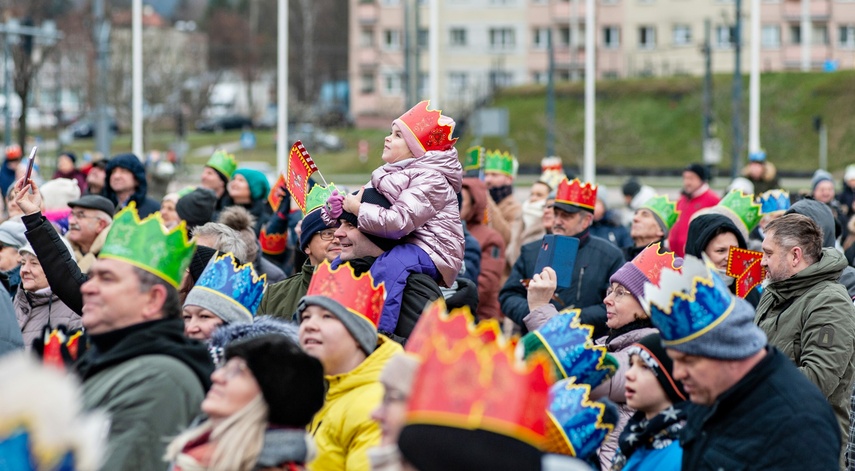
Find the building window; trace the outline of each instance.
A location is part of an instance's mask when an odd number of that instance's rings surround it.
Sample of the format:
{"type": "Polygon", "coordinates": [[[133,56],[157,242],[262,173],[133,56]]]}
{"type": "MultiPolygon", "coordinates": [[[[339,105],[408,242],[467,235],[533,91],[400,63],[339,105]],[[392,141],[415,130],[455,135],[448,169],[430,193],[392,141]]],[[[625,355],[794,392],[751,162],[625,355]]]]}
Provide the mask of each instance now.
{"type": "Polygon", "coordinates": [[[417,87],[417,95],[423,97],[428,96],[429,82],[429,75],[421,71],[418,76],[417,87]]]}
{"type": "Polygon", "coordinates": [[[796,45],[801,43],[801,32],[800,25],[792,24],[790,27],[790,43],[796,45]]]}
{"type": "Polygon", "coordinates": [[[429,33],[428,29],[420,28],[417,34],[417,46],[422,49],[427,49],[429,40],[429,33]]]}
{"type": "Polygon", "coordinates": [[[777,25],[763,25],[761,33],[761,45],[765,48],[776,48],[780,47],[781,40],[780,27],[777,25]]]}
{"type": "Polygon", "coordinates": [[[532,45],[534,49],[546,49],[548,46],[548,42],[549,28],[535,28],[533,31],[532,41],[532,45]]]}
{"type": "Polygon", "coordinates": [[[515,36],[513,28],[490,28],[489,33],[490,45],[493,50],[507,50],[515,48],[515,36]]]}
{"type": "Polygon", "coordinates": [[[651,26],[640,26],[638,32],[639,30],[639,48],[644,49],[651,49],[655,48],[656,44],[656,32],[655,27],[651,26]]]}
{"type": "Polygon", "coordinates": [[[385,30],[383,37],[383,45],[386,50],[395,51],[400,49],[401,42],[400,41],[400,31],[396,30],[385,30]]]}
{"type": "Polygon", "coordinates": [[[400,0],[381,0],[382,5],[387,6],[396,6],[400,4],[400,0]]]}
{"type": "Polygon", "coordinates": [[[569,48],[571,44],[572,38],[572,33],[570,27],[560,27],[559,30],[559,45],[563,48],[569,48]]]}
{"type": "Polygon", "coordinates": [[[672,41],[675,46],[681,46],[690,45],[692,40],[691,37],[691,28],[689,25],[679,24],[673,26],[672,35],[672,41]]]}
{"type": "Polygon", "coordinates": [[[717,25],[715,29],[715,47],[720,48],[732,48],[735,43],[735,27],[727,25],[717,25]]]}
{"type": "Polygon", "coordinates": [[[838,42],[841,47],[850,48],[855,48],[855,25],[849,24],[851,25],[840,25],[838,29],[838,42]]]}
{"type": "Polygon", "coordinates": [[[450,28],[450,46],[457,47],[464,47],[467,43],[467,39],[466,30],[462,28],[450,28]]]}
{"type": "Polygon", "coordinates": [[[491,86],[495,88],[503,87],[507,87],[513,85],[513,77],[511,72],[505,71],[490,71],[489,78],[491,86]]]}
{"type": "Polygon", "coordinates": [[[360,75],[360,90],[362,94],[373,94],[375,91],[375,74],[372,72],[362,72],[360,75]]]}
{"type": "Polygon", "coordinates": [[[812,24],[811,39],[811,43],[821,45],[829,45],[829,37],[827,24],[812,24]]]}
{"type": "Polygon", "coordinates": [[[602,30],[603,30],[603,44],[604,48],[609,49],[615,49],[619,48],[620,44],[620,30],[618,26],[604,26],[602,30]]]}
{"type": "Polygon", "coordinates": [[[359,41],[360,47],[369,48],[374,47],[374,30],[371,28],[364,28],[360,30],[360,39],[359,41]]]}
{"type": "Polygon", "coordinates": [[[402,92],[402,82],[401,77],[399,73],[388,73],[384,75],[383,83],[384,81],[384,93],[387,95],[400,95],[402,92]]]}
{"type": "Polygon", "coordinates": [[[456,97],[461,97],[465,96],[466,90],[468,86],[468,77],[466,72],[451,72],[449,75],[449,80],[448,84],[449,88],[449,95],[456,97]]]}

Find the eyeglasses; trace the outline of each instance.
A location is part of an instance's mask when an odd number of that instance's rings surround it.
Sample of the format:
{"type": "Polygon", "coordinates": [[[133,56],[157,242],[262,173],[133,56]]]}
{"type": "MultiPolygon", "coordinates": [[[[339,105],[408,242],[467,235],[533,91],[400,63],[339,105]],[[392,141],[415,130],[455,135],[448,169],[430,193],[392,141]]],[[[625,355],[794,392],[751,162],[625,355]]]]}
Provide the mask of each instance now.
{"type": "Polygon", "coordinates": [[[75,219],[79,219],[96,218],[96,216],[89,216],[84,213],[86,212],[81,211],[77,210],[79,211],[72,211],[71,214],[75,219]]]}
{"type": "Polygon", "coordinates": [[[222,372],[225,379],[227,380],[231,380],[241,375],[245,372],[248,371],[248,367],[245,362],[241,361],[234,361],[230,360],[218,368],[222,372]]]}
{"type": "Polygon", "coordinates": [[[625,295],[630,293],[624,288],[619,286],[616,288],[609,287],[606,292],[606,297],[613,295],[615,300],[617,300],[621,298],[625,295]]]}
{"type": "Polygon", "coordinates": [[[335,237],[335,232],[337,231],[330,229],[319,232],[318,234],[321,239],[327,241],[333,240],[335,237]]]}

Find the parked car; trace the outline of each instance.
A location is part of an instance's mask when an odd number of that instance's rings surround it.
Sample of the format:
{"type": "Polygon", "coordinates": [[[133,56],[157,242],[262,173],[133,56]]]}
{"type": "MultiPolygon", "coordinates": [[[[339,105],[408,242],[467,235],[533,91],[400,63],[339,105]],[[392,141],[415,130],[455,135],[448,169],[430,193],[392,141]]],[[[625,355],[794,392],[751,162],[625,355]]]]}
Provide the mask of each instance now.
{"type": "Polygon", "coordinates": [[[325,131],[317,127],[310,123],[299,123],[289,126],[288,139],[292,143],[295,141],[300,140],[310,153],[314,149],[321,149],[329,151],[340,151],[344,146],[340,137],[334,134],[325,131]]]}
{"type": "MultiPolygon", "coordinates": [[[[96,130],[95,117],[90,115],[86,115],[73,123],[68,128],[68,130],[71,134],[73,138],[83,139],[84,138],[93,138],[96,130]]],[[[115,118],[109,116],[109,129],[114,134],[119,134],[119,128],[115,118]]]]}
{"type": "Polygon", "coordinates": [[[235,114],[226,115],[201,119],[196,122],[195,125],[196,130],[203,132],[217,132],[225,130],[243,129],[245,127],[252,127],[253,124],[251,119],[247,116],[235,114]]]}

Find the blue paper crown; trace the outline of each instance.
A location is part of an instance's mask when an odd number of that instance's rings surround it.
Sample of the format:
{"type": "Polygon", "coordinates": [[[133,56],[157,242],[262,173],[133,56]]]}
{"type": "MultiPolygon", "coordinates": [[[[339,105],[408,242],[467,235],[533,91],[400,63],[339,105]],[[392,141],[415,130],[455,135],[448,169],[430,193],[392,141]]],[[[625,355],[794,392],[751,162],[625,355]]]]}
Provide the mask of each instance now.
{"type": "Polygon", "coordinates": [[[41,456],[34,451],[34,445],[31,439],[29,430],[24,425],[14,428],[4,436],[0,437],[0,469],[9,470],[34,471],[44,469],[55,471],[75,471],[75,466],[74,454],[70,451],[52,450],[57,453],[48,453],[41,456]]]}
{"type": "Polygon", "coordinates": [[[562,432],[572,455],[583,460],[596,453],[605,438],[614,428],[617,412],[607,414],[607,408],[611,406],[605,402],[589,400],[590,388],[587,384],[576,384],[570,380],[561,380],[550,388],[551,400],[547,411],[548,427],[556,427],[562,432]]]}
{"type": "Polygon", "coordinates": [[[261,301],[266,282],[266,274],[258,276],[250,263],[239,266],[232,253],[226,253],[211,260],[201,275],[194,288],[201,288],[218,293],[238,304],[243,309],[249,312],[250,317],[254,316],[261,301]]]}
{"type": "Polygon", "coordinates": [[[777,211],[785,211],[789,209],[791,205],[789,192],[782,190],[776,189],[767,191],[761,194],[758,201],[761,206],[761,213],[766,214],[777,211]]]}
{"type": "Polygon", "coordinates": [[[593,328],[580,322],[580,313],[579,309],[567,310],[552,318],[539,329],[528,334],[539,338],[545,350],[556,366],[561,379],[575,377],[576,383],[583,383],[595,387],[614,374],[615,366],[604,363],[607,355],[607,349],[603,346],[594,345],[592,340],[593,328]]]}
{"type": "Polygon", "coordinates": [[[713,268],[708,265],[702,260],[687,254],[681,269],[682,273],[671,270],[663,270],[659,286],[649,283],[645,283],[645,295],[642,301],[646,310],[650,313],[653,324],[659,329],[665,346],[674,346],[693,340],[707,333],[723,321],[734,309],[735,299],[726,285],[713,268]]]}

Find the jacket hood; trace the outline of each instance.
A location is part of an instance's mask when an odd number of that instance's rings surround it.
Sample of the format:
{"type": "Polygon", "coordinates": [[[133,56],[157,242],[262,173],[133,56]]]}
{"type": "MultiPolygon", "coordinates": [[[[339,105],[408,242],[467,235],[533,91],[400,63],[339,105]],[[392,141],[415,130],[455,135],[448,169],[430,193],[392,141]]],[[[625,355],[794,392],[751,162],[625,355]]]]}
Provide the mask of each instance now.
{"type": "Polygon", "coordinates": [[[462,180],[462,187],[468,190],[472,199],[472,209],[470,214],[465,222],[470,226],[482,224],[487,204],[487,199],[488,195],[487,191],[486,184],[478,178],[469,177],[462,180]]]}
{"type": "Polygon", "coordinates": [[[767,288],[780,301],[797,296],[808,290],[818,283],[824,281],[838,282],[844,269],[848,266],[847,258],[834,247],[825,247],[822,251],[820,260],[804,269],[795,275],[788,279],[770,283],[767,288]]]}
{"type": "Polygon", "coordinates": [[[136,155],[129,153],[118,155],[110,159],[106,168],[105,185],[102,194],[117,205],[124,202],[118,202],[116,194],[112,189],[109,182],[112,173],[115,168],[120,167],[128,170],[132,172],[137,182],[136,192],[131,196],[131,200],[136,201],[138,205],[145,200],[147,193],[147,182],[145,168],[142,163],[136,155]]]}
{"type": "Polygon", "coordinates": [[[735,234],[740,248],[747,248],[746,242],[740,230],[731,219],[726,216],[719,214],[704,214],[693,219],[689,224],[685,249],[685,253],[697,257],[701,258],[706,247],[720,228],[724,229],[731,233],[735,234]]]}
{"type": "Polygon", "coordinates": [[[361,363],[354,369],[346,373],[333,376],[326,376],[329,386],[326,401],[331,402],[338,398],[359,387],[378,382],[380,374],[385,365],[392,356],[403,351],[402,346],[379,333],[377,348],[361,363]]]}
{"type": "Polygon", "coordinates": [[[805,198],[795,203],[791,207],[785,214],[789,214],[794,213],[803,215],[815,221],[821,228],[823,235],[823,247],[834,247],[836,236],[835,219],[829,207],[825,204],[815,200],[805,198]]]}
{"type": "Polygon", "coordinates": [[[214,365],[205,346],[199,342],[183,336],[183,321],[179,319],[161,319],[142,323],[106,333],[90,336],[92,347],[77,361],[76,368],[84,381],[101,371],[128,360],[145,355],[166,355],[181,361],[193,371],[206,391],[211,387],[210,376],[214,369],[214,365]]]}
{"type": "Polygon", "coordinates": [[[455,193],[460,193],[462,182],[462,169],[456,148],[452,148],[446,151],[428,151],[422,157],[406,159],[392,164],[386,164],[387,170],[392,173],[394,168],[401,169],[409,167],[429,169],[440,173],[448,182],[455,193]]]}

